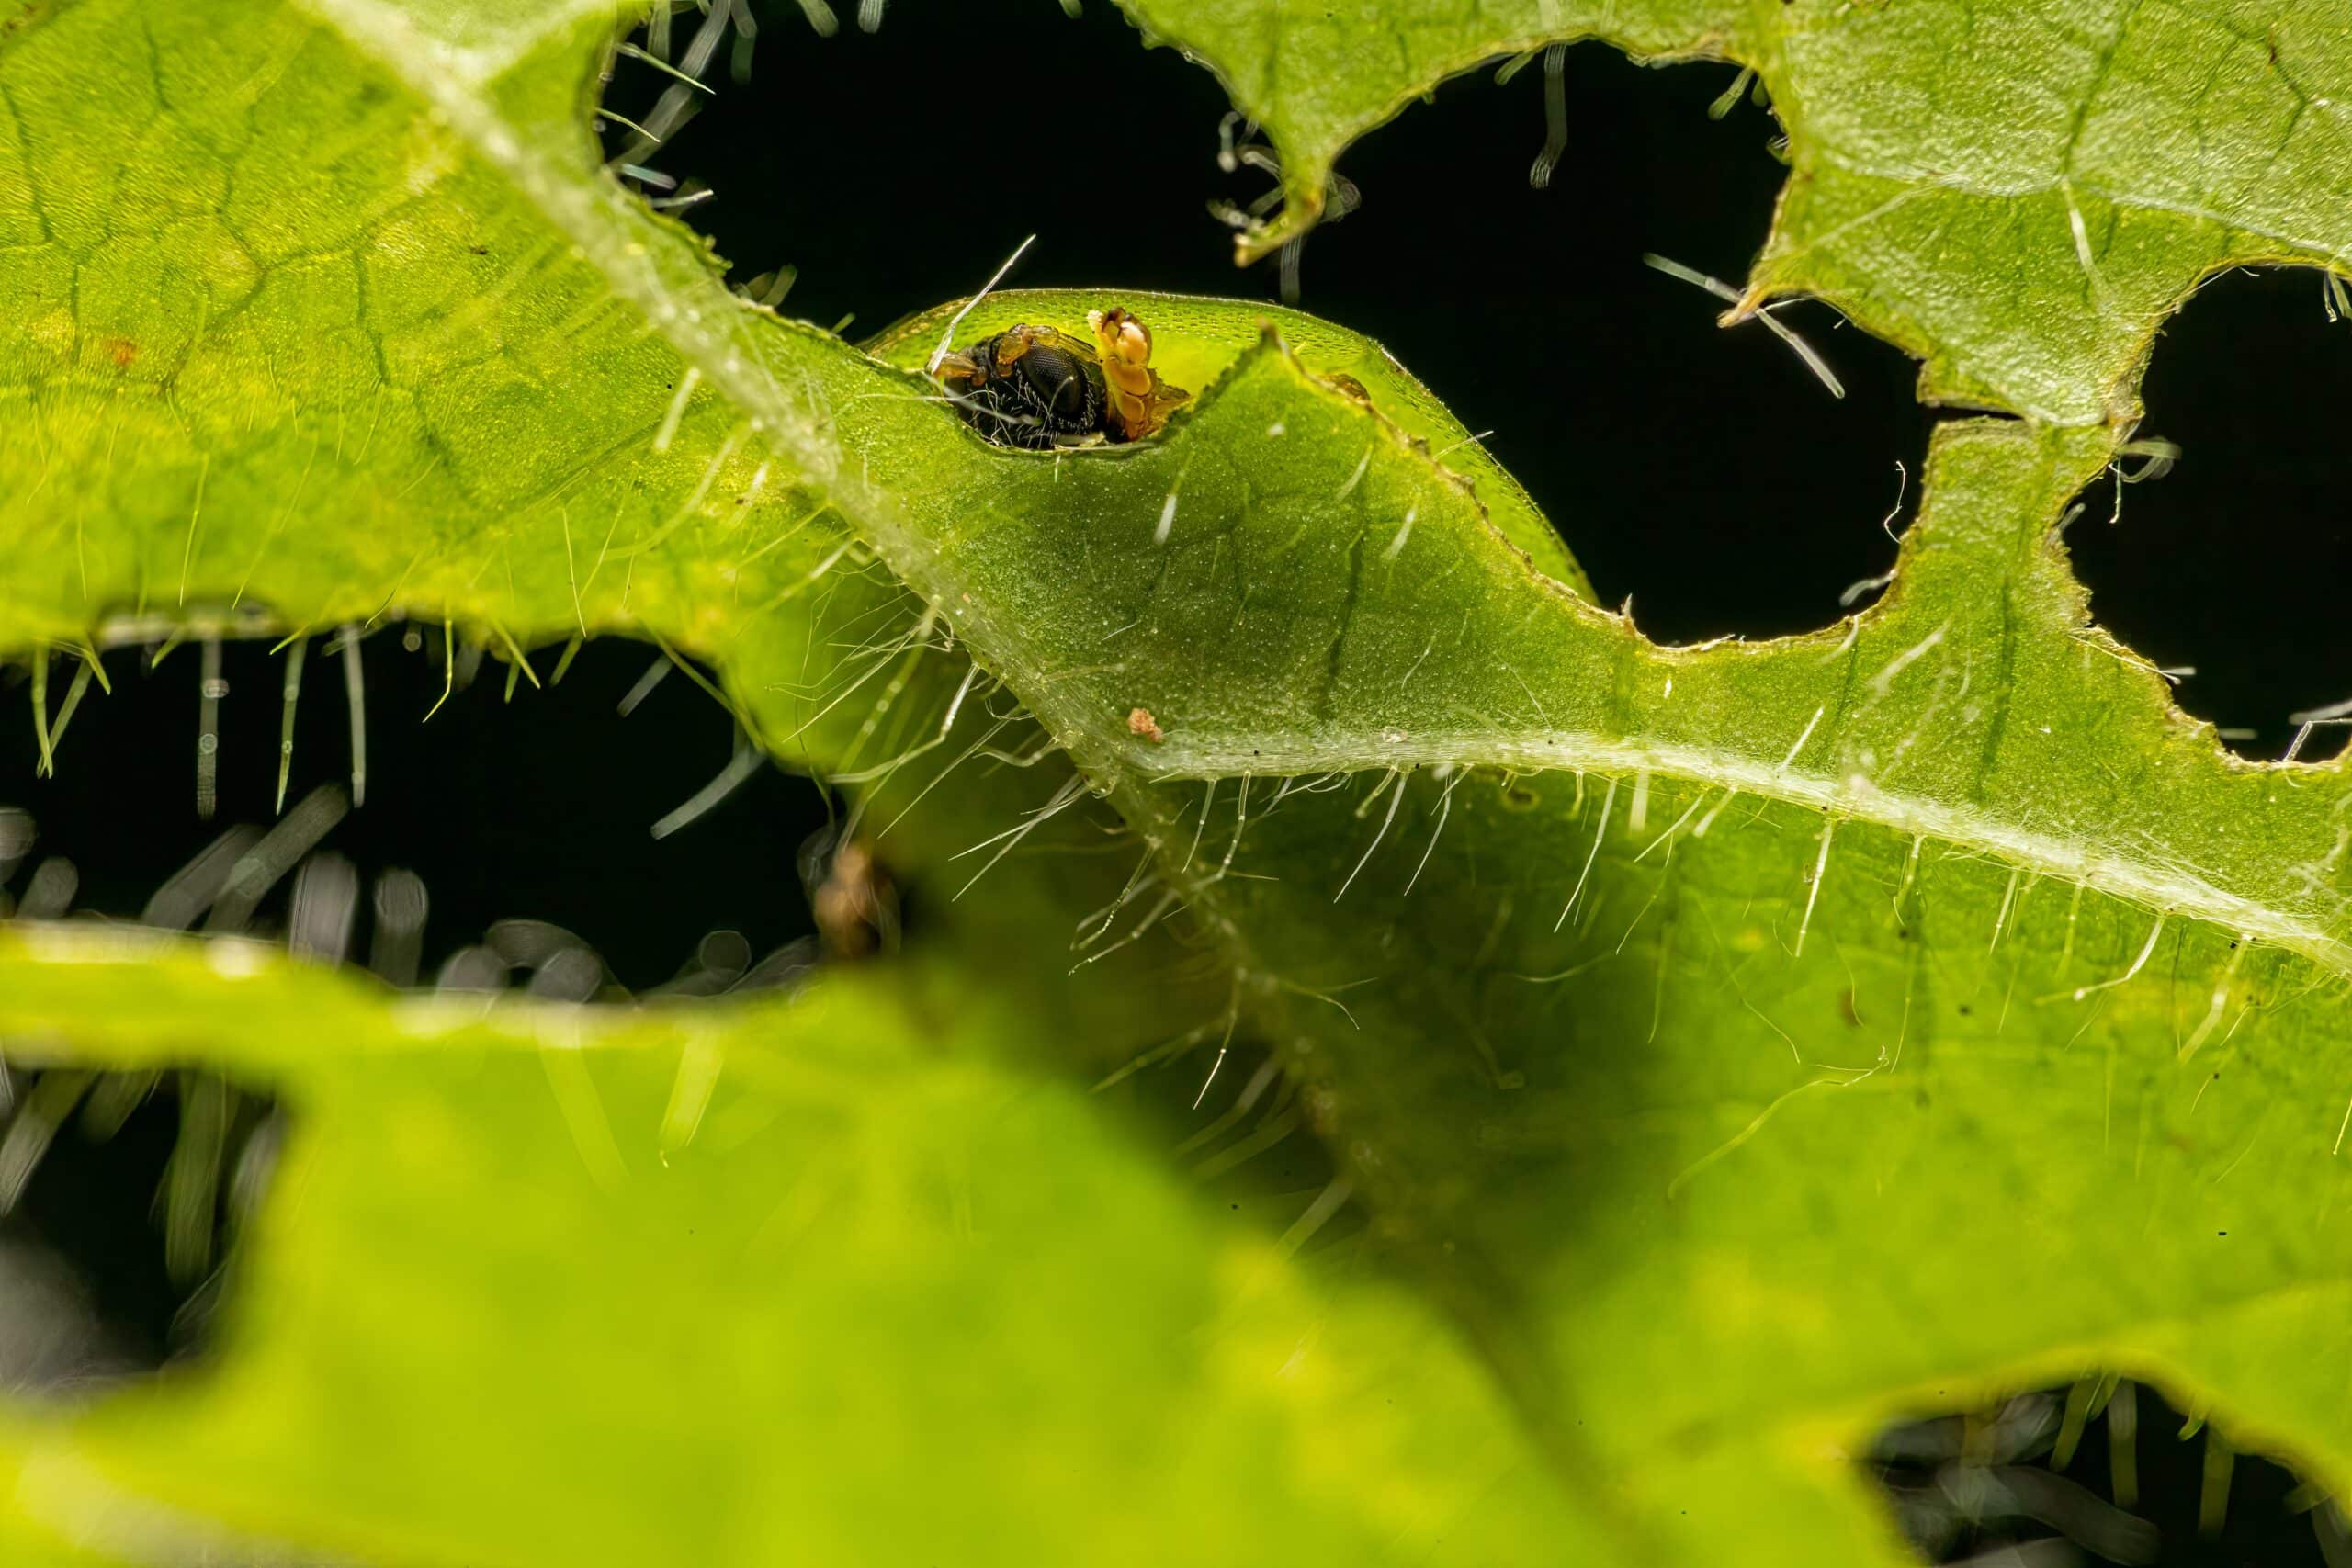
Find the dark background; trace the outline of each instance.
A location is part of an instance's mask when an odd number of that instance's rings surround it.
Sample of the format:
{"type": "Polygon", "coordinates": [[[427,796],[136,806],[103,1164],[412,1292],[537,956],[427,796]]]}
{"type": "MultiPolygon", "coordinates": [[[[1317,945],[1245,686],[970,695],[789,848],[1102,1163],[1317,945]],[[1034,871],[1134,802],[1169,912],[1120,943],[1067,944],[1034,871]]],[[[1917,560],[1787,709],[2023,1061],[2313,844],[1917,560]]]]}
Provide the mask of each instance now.
{"type": "MultiPolygon", "coordinates": [[[[1546,133],[1541,63],[1498,87],[1489,69],[1448,85],[1342,157],[1362,208],[1308,240],[1298,304],[1382,340],[1520,477],[1610,602],[1662,641],[1809,631],[1835,621],[1842,589],[1890,568],[1898,462],[1912,477],[1895,528],[1910,518],[1928,428],[1908,359],[1814,304],[1786,311],[1845,380],[1839,402],[1761,328],[1717,329],[1718,302],[1642,265],[1650,250],[1736,283],[1763,241],[1782,176],[1770,114],[1745,96],[1719,120],[1707,112],[1736,75],[1721,64],[1645,69],[1592,45],[1566,56],[1567,151],[1547,190],[1531,189],[1528,169],[1546,133]]],[[[793,4],[767,6],[749,82],[729,85],[649,163],[717,194],[690,211],[745,282],[786,263],[799,269],[784,310],[857,336],[979,286],[1026,234],[1038,236],[1010,284],[1165,289],[1273,299],[1276,269],[1237,270],[1212,200],[1250,203],[1271,181],[1216,164],[1224,96],[1208,73],[1141,39],[1105,0],[1070,20],[1049,0],[895,0],[877,35],[812,36],[793,4]]],[[[561,687],[504,702],[491,677],[421,725],[441,688],[440,649],[394,626],[368,644],[370,796],[327,840],[370,875],[397,864],[421,873],[434,899],[426,968],[505,915],[548,919],[581,934],[635,987],[669,976],[709,929],[741,930],[761,953],[810,929],[794,854],[829,809],[811,784],[765,770],[717,812],[659,844],[646,829],[728,761],[729,721],[690,681],[671,678],[626,720],[613,711],[651,655],[617,643],[587,649],[561,687]]],[[[2220,277],[2167,330],[2146,382],[2146,427],[2185,448],[2171,477],[2129,490],[2119,525],[2103,486],[2067,536],[2103,623],[2160,665],[2197,667],[2177,694],[2184,708],[2239,731],[2247,755],[2278,756],[2291,711],[2352,696],[2352,623],[2336,607],[2352,573],[2338,432],[2352,388],[2352,322],[2330,324],[2315,274],[2220,277]]],[[[151,673],[111,660],[117,694],[84,705],[51,782],[35,782],[29,723],[0,734],[0,800],[34,812],[46,852],[70,856],[83,877],[76,907],[127,917],[227,822],[269,820],[277,762],[278,662],[257,646],[228,649],[219,821],[194,814],[197,650],[183,648],[151,673]]],[[[135,1121],[110,1163],[59,1147],[17,1224],[72,1243],[135,1345],[160,1351],[172,1303],[143,1206],[170,1135],[163,1106],[135,1121]]],[[[339,669],[313,650],[289,798],[344,775],[346,759],[339,669]]],[[[2145,1436],[2151,1511],[2172,1484],[2194,1514],[2195,1450],[2145,1436]],[[2184,1455],[2176,1483],[2161,1476],[2164,1449],[2184,1455]]],[[[637,118],[664,83],[649,66],[620,62],[610,101],[637,118]]],[[[2289,1561],[2311,1538],[2296,1520],[2268,1545],[2167,1562],[2289,1561]]],[[[2303,755],[2329,755],[2344,732],[2322,730],[2303,755]]]]}

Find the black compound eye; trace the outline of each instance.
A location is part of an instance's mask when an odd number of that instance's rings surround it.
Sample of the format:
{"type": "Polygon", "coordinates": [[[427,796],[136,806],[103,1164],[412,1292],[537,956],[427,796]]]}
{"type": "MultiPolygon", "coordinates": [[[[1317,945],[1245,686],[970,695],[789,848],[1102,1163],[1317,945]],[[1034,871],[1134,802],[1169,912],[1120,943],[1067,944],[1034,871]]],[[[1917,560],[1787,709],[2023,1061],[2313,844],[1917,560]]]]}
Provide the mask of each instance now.
{"type": "Polygon", "coordinates": [[[1062,417],[1073,417],[1082,409],[1085,398],[1085,371],[1080,361],[1067,351],[1041,345],[1030,348],[1015,364],[1051,414],[1062,417]]]}

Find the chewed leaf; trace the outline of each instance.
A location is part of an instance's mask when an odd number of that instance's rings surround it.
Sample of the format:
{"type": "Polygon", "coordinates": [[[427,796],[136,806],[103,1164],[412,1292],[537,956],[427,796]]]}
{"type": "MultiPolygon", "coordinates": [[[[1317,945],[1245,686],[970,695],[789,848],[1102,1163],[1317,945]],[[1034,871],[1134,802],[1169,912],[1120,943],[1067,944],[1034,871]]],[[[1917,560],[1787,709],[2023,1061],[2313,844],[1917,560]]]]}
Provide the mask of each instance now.
{"type": "Polygon", "coordinates": [[[1341,1548],[1352,1562],[1418,1563],[1442,1540],[1484,1562],[1544,1562],[1585,1533],[1492,1387],[1425,1307],[1394,1286],[1322,1279],[1118,1136],[1074,1089],[991,1064],[992,1036],[1019,1021],[970,1010],[953,1040],[935,1038],[903,989],[831,985],[789,1002],[625,1015],[524,1003],[494,1011],[390,1000],[280,962],[52,932],[0,942],[11,1029],[63,1028],[85,1063],[192,1062],[267,1075],[296,1118],[268,1204],[238,1266],[219,1358],[164,1388],[123,1390],[79,1419],[0,1421],[0,1472],[14,1478],[0,1540],[115,1563],[207,1547],[243,1562],[328,1551],[361,1562],[586,1563],[1118,1560],[1174,1564],[1341,1548]],[[81,988],[95,980],[115,999],[95,1028],[81,988]]]}
{"type": "Polygon", "coordinates": [[[1178,47],[1216,73],[1240,113],[1274,141],[1287,207],[1276,217],[1236,235],[1238,259],[1253,262],[1305,233],[1323,215],[1334,162],[1347,145],[1444,80],[1488,62],[1530,54],[1549,43],[1581,38],[1603,38],[1640,56],[1722,58],[1744,42],[1753,26],[1748,7],[1699,0],[1638,0],[1633,4],[1580,5],[1575,0],[1508,0],[1465,8],[1429,0],[1346,6],[1281,3],[1194,6],[1184,0],[1119,0],[1148,40],[1178,47]]]}
{"type": "Polygon", "coordinates": [[[1440,0],[1352,5],[1120,0],[1139,28],[1211,66],[1279,153],[1287,208],[1265,228],[1238,236],[1243,260],[1268,254],[1317,221],[1335,160],[1349,144],[1452,75],[1557,41],[1597,39],[1658,61],[1724,59],[1752,69],[1781,115],[1792,176],[1749,301],[1794,291],[1828,297],[1862,325],[1923,355],[1930,397],[2074,424],[2127,421],[2137,412],[2133,384],[2157,325],[2205,276],[2235,265],[2297,260],[2352,272],[2352,160],[2344,156],[2352,99],[2352,41],[2324,6],[2017,5],[1989,13],[1965,0],[1881,5],[1801,2],[1750,6],[1711,0],[1505,0],[1467,7],[1440,0]]]}
{"type": "Polygon", "coordinates": [[[79,0],[0,38],[9,140],[0,145],[0,643],[30,658],[193,630],[317,630],[394,611],[450,618],[520,657],[546,640],[633,630],[707,660],[763,744],[902,812],[910,862],[970,864],[1002,902],[941,920],[899,984],[944,987],[926,1007],[846,988],[781,1014],[428,1017],[270,970],[224,1011],[233,959],[98,962],[69,942],[12,948],[0,1030],[84,1060],[266,1058],[313,1119],[302,1205],[283,1204],[259,1253],[246,1359],[212,1396],[130,1405],[17,1449],[45,1476],[349,1551],[524,1559],[523,1520],[558,1517],[567,1561],[781,1552],[778,1517],[842,1560],[906,1560],[929,1517],[904,1506],[910,1473],[1008,1559],[1411,1552],[1472,1516],[1466,1562],[1522,1544],[1624,1562],[1892,1560],[1844,1459],[1889,1411],[2105,1365],[2157,1380],[2335,1488],[2352,1483],[2345,1137],[2352,1076],[2352,795],[2346,768],[2244,764],[2174,710],[2158,674],[2090,625],[2058,539],[2073,497],[2123,449],[2135,363],[2160,312],[2215,265],[2342,248],[2341,39],[2293,16],[2254,36],[2239,7],[1984,20],[1965,6],[1132,6],[1217,66],[1281,145],[1303,214],[1340,143],[1449,71],[1575,33],[1753,62],[1786,113],[1795,175],[1759,286],[1818,289],[1928,358],[1928,390],[2030,415],[1946,425],[1888,597],[1818,637],[1667,649],[1594,604],[1543,517],[1422,388],[1365,340],[1293,312],[1137,293],[991,296],[956,328],[966,338],[1123,305],[1150,321],[1162,372],[1194,395],[1148,439],[1062,454],[1009,451],[976,437],[920,371],[956,308],[911,321],[866,353],[727,294],[700,247],[609,179],[578,120],[609,15],[356,0],[175,9],[79,0]],[[1298,1201],[1298,1237],[1353,1201],[1386,1284],[1226,1286],[1235,1242],[1070,1088],[1194,1050],[1204,1136],[1252,1111],[1275,1077],[1217,1079],[1237,1032],[1276,1051],[1288,1094],[1221,1157],[1314,1135],[1340,1174],[1298,1201]],[[601,1443],[440,1448],[476,1389],[596,1440],[634,1412],[688,1459],[601,1443]],[[657,1165],[679,1055],[706,1029],[732,1064],[685,1159],[657,1165]],[[447,1511],[403,1534],[348,1413],[387,1432],[447,1511]],[[602,1404],[560,1379],[620,1347],[633,1399],[683,1365],[686,1403],[602,1404]],[[710,1508],[707,1474],[793,1475],[802,1504],[752,1517],[710,1508]],[[1386,1427],[1387,1369],[1423,1355],[1428,1308],[1463,1337],[1386,1427]],[[1208,1328],[1272,1301],[1273,1370],[1208,1328]],[[1357,1350],[1322,1384],[1296,1352],[1318,1322],[1357,1350]],[[847,1438],[779,1430],[775,1407],[831,1415],[847,1438]],[[361,1280],[364,1334],[322,1292],[361,1280]],[[1090,1466],[1057,1488],[1029,1450],[1090,1466]],[[1450,1461],[1407,1483],[1421,1434],[1450,1461]]]}
{"type": "MultiPolygon", "coordinates": [[[[1371,340],[1300,311],[1272,305],[1136,291],[1101,296],[1076,290],[1003,290],[985,297],[967,313],[963,301],[943,306],[897,323],[865,347],[890,363],[919,368],[943,332],[961,315],[958,338],[968,342],[1026,321],[1080,333],[1089,312],[1115,303],[1144,318],[1155,336],[1155,367],[1171,381],[1195,393],[1212,385],[1271,332],[1288,346],[1302,365],[1323,376],[1346,378],[1387,419],[1430,449],[1433,461],[1472,481],[1492,524],[1542,570],[1589,600],[1590,586],[1523,488],[1405,367],[1371,340]]],[[[1278,441],[1288,430],[1279,419],[1267,426],[1266,439],[1278,441]]]]}

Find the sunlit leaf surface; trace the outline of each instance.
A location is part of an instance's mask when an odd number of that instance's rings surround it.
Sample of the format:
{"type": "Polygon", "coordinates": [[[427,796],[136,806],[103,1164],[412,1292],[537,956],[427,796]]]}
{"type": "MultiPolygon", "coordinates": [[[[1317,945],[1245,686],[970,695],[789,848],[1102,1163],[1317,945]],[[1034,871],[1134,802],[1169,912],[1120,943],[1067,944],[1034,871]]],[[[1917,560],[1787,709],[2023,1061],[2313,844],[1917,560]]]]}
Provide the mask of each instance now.
{"type": "Polygon", "coordinates": [[[232,983],[196,957],[96,964],[48,937],[10,949],[0,1029],[96,1062],[154,1054],[264,1074],[308,1111],[302,1149],[254,1243],[219,1379],[10,1431],[46,1535],[74,1542],[132,1497],[220,1529],[411,1561],[640,1561],[688,1538],[707,1560],[901,1560],[942,1539],[1033,1562],[1136,1555],[1496,1562],[1510,1548],[1663,1562],[1892,1560],[1847,1456],[1888,1413],[2106,1366],[2154,1379],[2335,1489],[2352,1480],[2352,1317],[2341,1143],[2352,1085],[2345,769],[2245,764],[2175,710],[2157,674],[2090,625],[2060,538],[2074,496],[2119,454],[2154,323],[2214,266],[2341,252],[2346,39],[2310,9],[1884,6],[1494,6],[1132,3],[1131,12],[1214,64],[1283,150],[1297,217],[1340,145],[1450,71],[1593,29],[1645,52],[1725,52],[1758,68],[1789,130],[1793,179],[1756,286],[1817,290],[1928,360],[1928,391],[2020,416],[1946,424],[1885,600],[1814,637],[1662,649],[1598,606],[1528,501],[1409,376],[1334,325],[1215,300],[1009,295],[967,319],[965,336],[1125,302],[1155,321],[1163,370],[1195,396],[1159,440],[1051,457],[988,447],[914,374],[943,322],[918,321],[868,355],[728,295],[691,235],[647,215],[596,169],[582,105],[610,13],[343,1],[232,8],[83,1],[37,9],[0,41],[0,636],[58,681],[80,650],[186,629],[320,633],[390,612],[457,622],[510,657],[598,630],[650,636],[711,662],[746,723],[782,760],[852,779],[898,827],[907,862],[955,886],[948,852],[1037,824],[904,979],[921,1005],[835,989],[777,1014],[425,1017],[277,969],[232,983]],[[1269,1295],[1228,1280],[1232,1254],[1264,1255],[1085,1083],[1166,1042],[1189,1099],[1227,1032],[1274,1049],[1296,1089],[1250,1136],[1315,1135],[1337,1166],[1270,1234],[1356,1205],[1352,1273],[1268,1261],[1269,1295]],[[688,1160],[658,1156],[693,1041],[723,1043],[728,1066],[688,1160]],[[1238,1299],[1332,1367],[1318,1393],[1234,1323],[1238,1299]],[[976,766],[1004,725],[1050,744],[1025,771],[976,766]],[[783,1213],[805,1251],[761,1255],[763,1215],[783,1213]],[[446,1511],[396,1524],[428,1479],[446,1511]],[[1058,832],[1117,855],[1035,853],[1058,832]]]}

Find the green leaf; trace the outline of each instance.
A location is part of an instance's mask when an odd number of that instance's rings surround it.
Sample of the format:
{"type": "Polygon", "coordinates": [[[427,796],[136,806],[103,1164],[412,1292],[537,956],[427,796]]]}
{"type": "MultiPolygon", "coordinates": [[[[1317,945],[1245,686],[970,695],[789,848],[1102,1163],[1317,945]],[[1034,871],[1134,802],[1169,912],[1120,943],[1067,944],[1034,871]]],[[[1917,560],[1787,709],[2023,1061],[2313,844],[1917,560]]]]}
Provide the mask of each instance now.
{"type": "MultiPolygon", "coordinates": [[[[1616,1560],[1793,1561],[1892,1551],[1845,1458],[1888,1415],[2101,1365],[2158,1379],[2338,1491],[2352,1483],[2344,1166],[2352,794],[2343,766],[2253,766],[2224,756],[2143,662],[2091,626],[2060,541],[2071,498],[2118,455],[2154,322],[2214,265],[2337,253],[2343,162],[2320,160],[2348,67],[2316,21],[2194,6],[2129,14],[2077,49],[2039,11],[1979,24],[1961,6],[1643,7],[1608,35],[1650,52],[1720,49],[1758,66],[1788,125],[1794,178],[1753,296],[1808,288],[1928,357],[1927,391],[2028,415],[1945,426],[1887,599],[1825,634],[1771,643],[1660,649],[1592,604],[1528,502],[1405,376],[1339,330],[1244,305],[1150,299],[1167,369],[1198,394],[1161,441],[1050,457],[986,447],[915,374],[935,321],[878,344],[889,364],[728,297],[690,237],[642,213],[597,172],[581,119],[602,13],[526,31],[361,0],[170,20],[160,8],[81,0],[0,44],[14,135],[0,353],[0,462],[36,478],[0,511],[0,632],[25,649],[238,623],[245,597],[288,630],[403,608],[526,646],[585,629],[640,629],[707,658],[772,749],[954,803],[976,659],[1063,751],[1027,795],[1038,835],[1069,827],[1097,791],[1130,829],[1134,869],[1091,942],[1159,930],[1177,904],[1203,958],[1124,949],[1125,986],[1070,987],[1050,1030],[982,1027],[995,1055],[1092,1071],[1154,1039],[1206,1049],[1233,1026],[1272,1042],[1301,1089],[1294,1113],[1336,1154],[1391,1280],[1464,1333],[1545,1472],[1616,1560]],[[611,517],[582,585],[578,521],[611,517]],[[273,182],[315,199],[238,205],[273,182]]],[[[1566,5],[1463,24],[1457,7],[1204,5],[1176,17],[1131,9],[1216,64],[1283,148],[1295,202],[1343,141],[1448,71],[1591,26],[1566,5]]],[[[1032,860],[1005,891],[1021,919],[961,924],[949,1020],[1039,996],[1081,902],[1032,860]]],[[[32,964],[0,1024],[101,1043],[119,975],[32,964]]],[[[1204,1511],[1297,1521],[1293,1499],[1168,1488],[1138,1534],[1183,1540],[1204,1511]]],[[[1062,1389],[1128,1362],[1063,1323],[1005,1323],[1062,1389]]],[[[421,1114],[512,1115],[514,1101],[381,1069],[421,1114]]],[[[1028,295],[983,306],[964,326],[1077,320],[1105,298],[1028,295]]],[[[1085,1487],[1017,1496],[1052,1527],[1100,1517],[1085,1487]]],[[[321,1462],[308,1519],[351,1508],[367,1478],[321,1462]]],[[[1495,1513],[1580,1540],[1539,1486],[1495,1513]]],[[[510,1217],[453,1175],[438,1201],[486,1226],[510,1217]]],[[[907,1314],[905,1387],[922,1377],[936,1314],[907,1314]]],[[[317,1223],[394,1201],[357,1174],[317,1223]]],[[[928,858],[972,817],[909,819],[928,858]]],[[[980,1380],[970,1408],[1018,1407],[1021,1383],[980,1380]]],[[[1057,1218],[1040,1201],[1024,1241],[1050,1252],[1057,1218]]],[[[1110,1225],[1127,1187],[1069,1212],[1110,1225]]],[[[823,1451],[851,1479],[873,1454],[854,1443],[823,1451]]],[[[1040,1416],[1040,1453],[1080,1440],[1040,1416]]]]}
{"type": "Polygon", "coordinates": [[[1164,743],[1114,737],[1085,760],[1234,967],[1247,1016],[1280,1042],[1405,1267],[1472,1324],[1541,1423],[1581,1424],[1609,1473],[1669,1473],[1726,1430],[1826,1428],[1850,1443],[1914,1398],[1951,1399],[2100,1363],[2162,1379],[2340,1485],[2352,1437],[2334,1381],[2287,1372],[2290,1357],[2347,1370],[2340,1142],[2352,1064],[2339,1000],[2346,956],[2344,769],[2247,766],[2177,714],[2154,671],[2089,627],[2052,532],[2069,497],[2108,457],[2099,434],[1979,422],[1940,434],[1891,598],[1837,631],[1778,644],[1664,650],[1542,579],[1370,413],[1267,349],[1235,370],[1164,451],[1063,468],[1061,506],[997,505],[943,554],[952,571],[1052,605],[1031,620],[1065,737],[1135,702],[1157,715],[1164,743]],[[1137,537],[1171,491],[1182,498],[1166,545],[1137,537]]]}
{"type": "Polygon", "coordinates": [[[1785,127],[1791,177],[1741,314],[1777,296],[1814,294],[1925,359],[1921,391],[1930,400],[2005,410],[2058,423],[2128,423],[2139,414],[2136,384],[2157,327],[2205,277],[2238,265],[2301,261],[2352,274],[2352,38],[2326,7],[2266,3],[2143,6],[2133,0],[2035,0],[1987,9],[1962,0],[1858,5],[1834,0],[1743,5],[1706,0],[1494,0],[1470,8],[1437,0],[1121,0],[1140,28],[1207,63],[1280,152],[1286,210],[1236,242],[1243,261],[1268,254],[1317,221],[1334,162],[1347,145],[1453,74],[1556,41],[1600,38],[1649,59],[1729,59],[1755,72],[1785,127]]]}
{"type": "MultiPolygon", "coordinates": [[[[1264,339],[1277,339],[1304,365],[1319,375],[1351,379],[1400,433],[1428,448],[1431,458],[1472,486],[1490,523],[1540,570],[1589,601],[1590,585],[1532,498],[1416,378],[1376,343],[1301,311],[1268,305],[1129,290],[1118,299],[1151,324],[1155,334],[1155,366],[1168,381],[1192,391],[1211,387],[1264,339]]],[[[967,310],[961,300],[899,321],[865,347],[878,357],[909,369],[920,369],[952,324],[956,344],[974,342],[1023,323],[1051,326],[1087,339],[1086,311],[1101,307],[1080,291],[1010,289],[993,293],[967,310]]]]}
{"type": "MultiPolygon", "coordinates": [[[[525,167],[510,175],[478,156],[347,41],[282,6],[216,11],[91,3],[64,8],[8,39],[9,135],[0,141],[0,189],[11,190],[0,290],[14,328],[0,344],[0,385],[13,408],[0,460],[30,483],[10,488],[0,604],[15,643],[133,637],[155,623],[323,628],[408,607],[545,639],[628,625],[711,654],[713,615],[797,604],[841,541],[810,519],[822,504],[772,462],[740,412],[688,380],[688,368],[523,186],[554,156],[575,172],[590,158],[575,54],[610,28],[609,7],[582,8],[563,62],[537,74],[548,118],[511,121],[469,98],[525,167]],[[117,152],[125,126],[153,118],[161,129],[127,164],[117,152]]],[[[617,252],[634,243],[643,288],[659,292],[665,266],[692,309],[743,318],[683,235],[573,174],[561,209],[617,252]]],[[[446,55],[424,39],[401,39],[402,56],[453,95],[492,89],[489,12],[453,6],[451,26],[481,54],[446,55]]],[[[823,585],[849,624],[894,593],[849,571],[823,585]]],[[[380,47],[401,14],[357,4],[337,14],[380,47]]],[[[766,621],[805,634],[818,617],[789,613],[766,621]]]]}
{"type": "Polygon", "coordinates": [[[1388,1282],[1300,1267],[1287,1246],[1210,1205],[1068,1087],[997,1066],[984,1043],[1014,1027],[968,979],[951,993],[835,981],[784,1003],[637,1011],[389,1000],[246,950],[52,931],[0,938],[0,977],[15,1024],[69,1032],[78,1060],[133,1066],[202,1060],[275,1087],[292,1122],[269,1203],[237,1265],[219,1356],[74,1418],[0,1423],[18,1531],[134,1561],[195,1531],[243,1559],[272,1543],[397,1562],[1241,1561],[1340,1549],[1351,1561],[1419,1562],[1441,1545],[1476,1562],[1546,1562],[1581,1529],[1489,1383],[1421,1303],[1388,1282]],[[91,980],[113,998],[103,1017],[84,1006],[91,980]]]}

